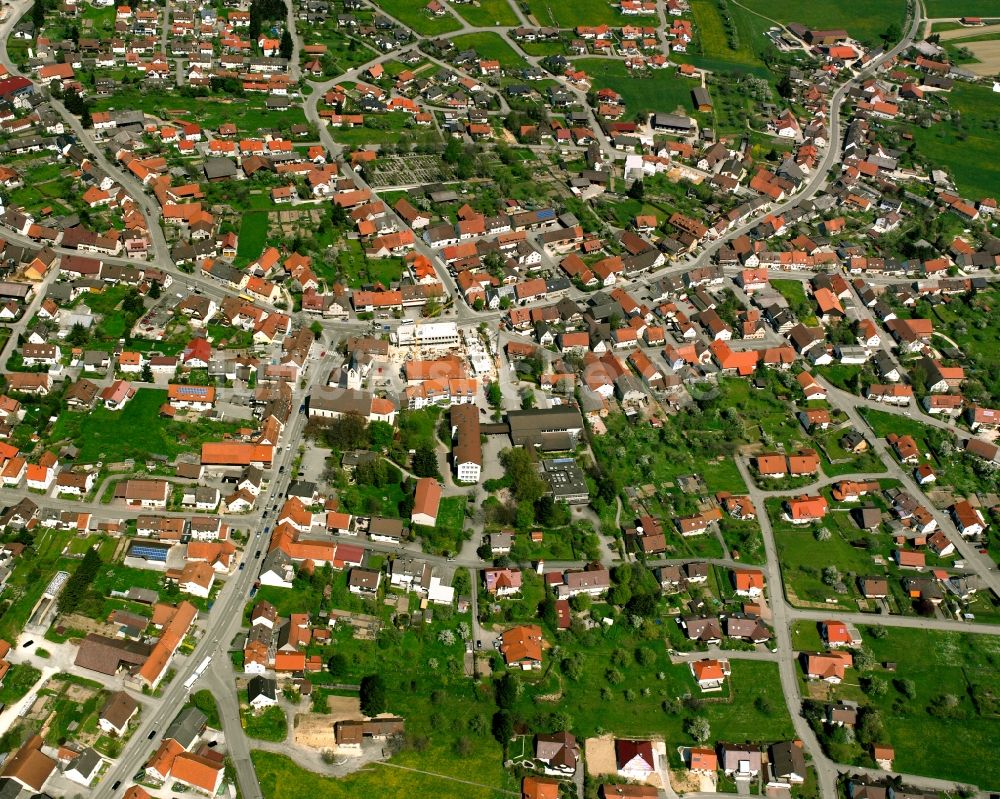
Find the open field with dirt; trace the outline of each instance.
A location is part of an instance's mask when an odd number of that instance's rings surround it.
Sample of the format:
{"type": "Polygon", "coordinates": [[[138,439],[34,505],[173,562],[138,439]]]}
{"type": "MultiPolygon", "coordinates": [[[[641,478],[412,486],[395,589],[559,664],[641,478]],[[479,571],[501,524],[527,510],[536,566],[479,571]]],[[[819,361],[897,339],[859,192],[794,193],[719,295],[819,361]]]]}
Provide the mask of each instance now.
{"type": "Polygon", "coordinates": [[[992,76],[1000,73],[1000,37],[996,40],[970,43],[963,45],[971,51],[977,60],[976,62],[965,64],[964,67],[974,73],[981,76],[992,76]]]}
{"type": "Polygon", "coordinates": [[[962,27],[955,29],[940,32],[940,39],[943,41],[959,39],[963,39],[980,36],[984,34],[996,33],[1000,34],[1000,24],[993,24],[976,27],[962,27]]]}

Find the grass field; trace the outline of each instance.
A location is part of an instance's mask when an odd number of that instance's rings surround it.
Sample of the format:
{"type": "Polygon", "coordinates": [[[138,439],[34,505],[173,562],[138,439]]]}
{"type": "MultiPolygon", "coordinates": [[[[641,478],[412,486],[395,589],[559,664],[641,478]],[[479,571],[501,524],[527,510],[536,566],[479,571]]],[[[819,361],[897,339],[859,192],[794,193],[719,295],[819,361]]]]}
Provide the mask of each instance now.
{"type": "Polygon", "coordinates": [[[961,114],[961,122],[941,122],[928,129],[914,126],[911,131],[917,142],[918,152],[928,159],[932,165],[950,169],[959,190],[966,196],[972,199],[997,196],[1000,192],[1000,137],[996,136],[1000,117],[1000,95],[993,92],[989,86],[957,82],[947,97],[949,105],[961,114]]]}
{"type": "Polygon", "coordinates": [[[977,16],[985,17],[997,16],[1000,10],[995,0],[925,0],[924,5],[927,18],[950,17],[977,16]]]}
{"type": "Polygon", "coordinates": [[[526,0],[531,13],[539,25],[572,28],[577,26],[598,25],[602,24],[619,25],[625,20],[607,0],[576,0],[569,2],[562,0],[526,0]]]}
{"type": "Polygon", "coordinates": [[[453,9],[471,24],[478,27],[501,26],[515,26],[519,25],[519,20],[513,9],[509,0],[477,0],[476,4],[454,4],[453,9]]]}
{"type": "Polygon", "coordinates": [[[26,695],[31,686],[41,677],[41,671],[30,664],[12,664],[4,679],[3,685],[0,689],[0,703],[8,705],[19,700],[26,695]]]}
{"type": "Polygon", "coordinates": [[[224,100],[211,97],[192,98],[172,95],[161,92],[151,93],[132,90],[117,92],[114,96],[97,99],[92,110],[107,110],[112,108],[141,110],[148,114],[167,119],[195,120],[205,128],[216,129],[224,122],[232,122],[243,132],[259,135],[263,131],[275,128],[286,131],[294,124],[308,124],[302,107],[294,105],[286,110],[267,110],[263,97],[228,98],[224,100]],[[196,113],[190,109],[197,107],[196,113]]]}
{"type": "Polygon", "coordinates": [[[479,32],[452,37],[452,42],[461,50],[474,49],[483,60],[498,60],[505,71],[521,69],[527,66],[527,62],[498,34],[489,32],[479,32]]]}
{"type": "Polygon", "coordinates": [[[735,66],[745,66],[756,67],[762,64],[756,49],[766,43],[761,32],[771,26],[766,21],[732,4],[728,6],[738,32],[739,44],[737,49],[731,49],[721,13],[715,0],[692,0],[690,4],[696,27],[695,41],[703,56],[707,58],[730,62],[735,66]]]}
{"type": "Polygon", "coordinates": [[[449,10],[443,17],[432,16],[425,8],[425,3],[415,2],[411,0],[376,0],[376,4],[392,16],[399,20],[419,34],[427,36],[438,35],[459,29],[461,25],[449,10]]]}
{"type": "Polygon", "coordinates": [[[207,726],[213,729],[222,729],[221,723],[216,702],[213,694],[207,688],[196,692],[191,696],[188,703],[202,711],[205,715],[207,720],[207,726]]]}
{"type": "Polygon", "coordinates": [[[263,794],[268,799],[353,799],[360,796],[391,796],[395,797],[432,795],[444,799],[452,797],[466,799],[495,799],[498,795],[494,788],[470,785],[464,780],[481,779],[478,774],[469,774],[457,781],[414,771],[403,770],[380,764],[376,764],[342,779],[325,777],[303,769],[288,757],[268,752],[254,750],[251,755],[263,794]]]}
{"type": "Polygon", "coordinates": [[[465,508],[467,500],[465,496],[444,497],[440,503],[437,519],[437,525],[433,528],[419,527],[419,533],[425,551],[437,554],[449,553],[453,554],[461,548],[461,544],[465,539],[463,532],[463,527],[465,519],[465,508]]]}
{"type": "MultiPolygon", "coordinates": [[[[857,610],[851,575],[875,576],[883,574],[884,568],[874,564],[871,553],[864,549],[852,546],[848,537],[853,534],[860,538],[862,535],[843,511],[831,511],[821,525],[831,532],[831,539],[820,542],[814,537],[812,525],[795,526],[781,519],[781,500],[774,500],[768,503],[768,511],[781,564],[786,595],[792,604],[801,606],[805,603],[824,602],[828,599],[836,600],[836,605],[846,610],[857,610]],[[822,582],[822,568],[827,565],[833,565],[838,569],[849,589],[847,594],[836,594],[832,588],[822,582]]],[[[890,539],[883,535],[881,543],[886,547],[890,539]]]]}
{"type": "Polygon", "coordinates": [[[967,376],[979,380],[990,394],[993,405],[1000,403],[1000,354],[995,345],[1000,338],[1000,319],[995,311],[1000,301],[1000,291],[991,288],[977,293],[969,300],[964,299],[932,306],[931,310],[935,328],[955,341],[968,356],[967,376]]]}
{"type": "MultiPolygon", "coordinates": [[[[664,710],[664,705],[689,693],[696,699],[701,696],[687,664],[671,665],[660,640],[649,640],[618,624],[561,646],[557,656],[580,662],[579,677],[567,677],[560,662],[548,667],[542,676],[525,677],[516,711],[529,718],[547,703],[539,697],[561,694],[560,702],[547,709],[558,709],[569,718],[570,728],[579,739],[607,731],[622,737],[661,735],[673,744],[689,741],[682,727],[687,716],[704,716],[710,722],[713,739],[737,742],[779,740],[791,734],[791,724],[782,696],[776,665],[764,662],[731,660],[732,702],[709,702],[695,709],[664,710]]],[[[675,747],[667,747],[671,763],[679,763],[675,747]]],[[[672,619],[666,619],[663,624],[676,624],[672,619]]]]}
{"type": "MultiPolygon", "coordinates": [[[[858,40],[874,43],[891,24],[896,23],[902,29],[906,5],[904,0],[842,0],[838,2],[829,2],[804,4],[799,0],[740,0],[741,4],[751,10],[783,24],[798,22],[810,28],[819,29],[843,28],[858,40]]],[[[956,5],[948,0],[943,0],[951,5],[956,5]]],[[[946,16],[955,16],[954,12],[946,16]]]]}
{"type": "Polygon", "coordinates": [[[693,112],[691,90],[696,84],[692,81],[679,77],[673,69],[651,71],[650,77],[634,77],[625,66],[623,61],[607,59],[576,59],[573,64],[591,76],[594,89],[609,88],[621,94],[628,109],[628,116],[641,112],[672,112],[680,108],[685,115],[693,112]]]}
{"type": "MultiPolygon", "coordinates": [[[[314,706],[324,704],[324,697],[336,692],[333,683],[358,683],[365,674],[380,673],[386,678],[387,711],[405,718],[406,734],[403,748],[390,763],[432,773],[425,776],[379,765],[342,779],[317,782],[316,792],[307,792],[302,786],[315,778],[287,767],[287,761],[257,762],[263,790],[267,798],[292,797],[422,796],[430,792],[442,796],[490,796],[493,789],[513,791],[519,786],[516,777],[502,767],[502,749],[489,732],[491,715],[497,710],[490,685],[475,683],[461,673],[465,647],[459,625],[470,626],[471,616],[435,605],[433,619],[425,618],[423,622],[401,620],[399,628],[391,622],[393,612],[382,603],[368,602],[365,612],[376,614],[385,622],[376,642],[354,638],[349,628],[334,628],[329,645],[311,645],[306,652],[327,659],[335,652],[344,656],[343,671],[312,673],[314,706]],[[485,788],[482,792],[453,780],[469,780],[485,788]],[[448,629],[455,637],[451,643],[441,640],[441,631],[448,629]],[[431,775],[444,775],[452,780],[431,775]]],[[[332,607],[343,607],[340,593],[348,595],[345,575],[336,575],[332,607]]],[[[319,607],[323,601],[318,590],[310,607],[319,607]]],[[[417,610],[418,598],[411,594],[410,612],[417,610]]]]}
{"type": "Polygon", "coordinates": [[[86,413],[63,411],[53,427],[51,438],[53,444],[71,442],[80,448],[78,463],[115,462],[131,458],[143,461],[152,454],[171,458],[182,452],[197,451],[204,441],[218,439],[226,432],[234,432],[240,425],[235,422],[184,422],[162,419],[158,411],[167,398],[166,390],[140,389],[122,411],[114,412],[100,407],[86,413]]]}
{"type": "Polygon", "coordinates": [[[894,689],[878,700],[891,745],[895,748],[894,770],[977,784],[984,789],[1000,789],[1000,774],[995,767],[995,746],[1000,737],[1000,705],[987,699],[987,691],[996,691],[996,665],[1000,660],[1000,637],[897,628],[889,630],[884,638],[878,639],[861,632],[876,661],[896,662],[896,672],[883,676],[888,679],[910,679],[916,685],[915,699],[897,702],[894,689]],[[925,711],[941,694],[951,694],[960,700],[949,718],[933,715],[925,711]],[[948,741],[948,746],[926,747],[927,740],[948,741]]]}
{"type": "Polygon", "coordinates": [[[241,722],[246,734],[249,738],[274,742],[284,741],[287,736],[287,720],[284,710],[278,706],[272,706],[259,713],[255,714],[246,709],[241,712],[241,722]]]}

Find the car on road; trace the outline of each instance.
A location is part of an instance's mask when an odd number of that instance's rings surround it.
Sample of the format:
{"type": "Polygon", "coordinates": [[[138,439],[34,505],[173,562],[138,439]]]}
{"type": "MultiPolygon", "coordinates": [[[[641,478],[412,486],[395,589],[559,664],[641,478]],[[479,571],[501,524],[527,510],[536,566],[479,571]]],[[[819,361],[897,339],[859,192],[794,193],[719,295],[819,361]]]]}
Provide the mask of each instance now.
{"type": "Polygon", "coordinates": [[[242,571],[245,569],[245,562],[241,562],[239,566],[239,570],[242,571]]]}
{"type": "Polygon", "coordinates": [[[476,643],[476,648],[478,649],[482,649],[483,645],[483,641],[481,640],[477,640],[476,643]]]}
{"type": "Polygon", "coordinates": [[[116,791],[120,786],[121,784],[121,780],[117,780],[112,784],[111,789],[112,791],[116,791]]]}
{"type": "Polygon", "coordinates": [[[152,741],[156,734],[156,730],[153,730],[148,734],[147,739],[152,741]]]}
{"type": "Polygon", "coordinates": [[[29,648],[34,644],[34,640],[29,640],[22,644],[22,648],[29,648]]]}
{"type": "Polygon", "coordinates": [[[255,559],[259,559],[261,555],[261,550],[257,550],[255,553],[255,559]]]}

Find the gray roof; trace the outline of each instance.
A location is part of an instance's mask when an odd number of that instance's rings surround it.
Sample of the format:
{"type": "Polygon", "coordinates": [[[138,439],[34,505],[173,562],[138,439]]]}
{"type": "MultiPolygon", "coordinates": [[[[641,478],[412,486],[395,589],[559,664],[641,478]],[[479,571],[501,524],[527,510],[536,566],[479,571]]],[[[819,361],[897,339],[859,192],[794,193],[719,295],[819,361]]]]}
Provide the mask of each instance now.
{"type": "Polygon", "coordinates": [[[167,728],[163,735],[164,740],[173,738],[186,749],[190,749],[207,724],[207,717],[203,712],[192,706],[183,708],[167,728]]]}
{"type": "Polygon", "coordinates": [[[267,698],[272,700],[276,700],[276,680],[259,675],[257,675],[250,680],[248,684],[248,698],[251,702],[257,697],[262,695],[267,698]]]}
{"type": "Polygon", "coordinates": [[[87,747],[80,752],[70,763],[69,768],[76,771],[86,777],[92,776],[102,763],[102,758],[94,749],[87,747]]]}
{"type": "Polygon", "coordinates": [[[230,177],[235,177],[237,170],[235,162],[227,158],[207,158],[204,164],[204,171],[206,176],[209,180],[230,177]]]}

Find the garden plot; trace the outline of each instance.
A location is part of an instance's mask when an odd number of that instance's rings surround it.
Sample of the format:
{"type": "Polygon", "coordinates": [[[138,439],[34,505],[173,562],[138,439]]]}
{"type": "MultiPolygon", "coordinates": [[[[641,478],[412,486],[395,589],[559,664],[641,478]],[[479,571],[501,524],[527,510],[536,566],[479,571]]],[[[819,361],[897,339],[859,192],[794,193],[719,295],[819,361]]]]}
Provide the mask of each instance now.
{"type": "Polygon", "coordinates": [[[369,168],[369,183],[374,188],[385,188],[399,186],[420,185],[453,179],[453,175],[445,168],[439,157],[427,155],[413,155],[409,156],[390,156],[377,159],[369,168]]]}

